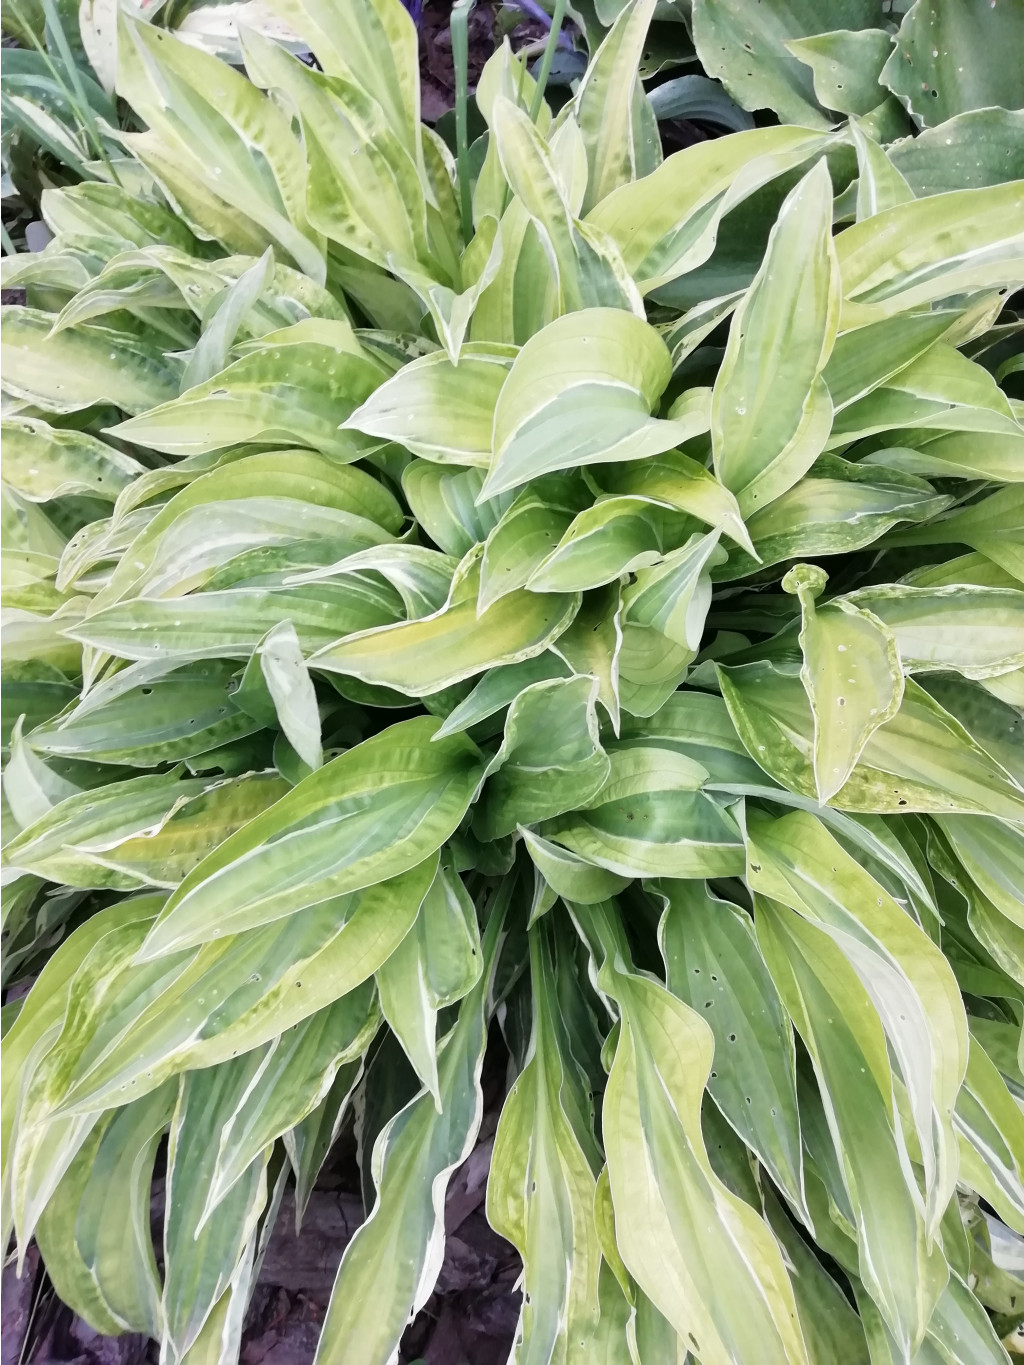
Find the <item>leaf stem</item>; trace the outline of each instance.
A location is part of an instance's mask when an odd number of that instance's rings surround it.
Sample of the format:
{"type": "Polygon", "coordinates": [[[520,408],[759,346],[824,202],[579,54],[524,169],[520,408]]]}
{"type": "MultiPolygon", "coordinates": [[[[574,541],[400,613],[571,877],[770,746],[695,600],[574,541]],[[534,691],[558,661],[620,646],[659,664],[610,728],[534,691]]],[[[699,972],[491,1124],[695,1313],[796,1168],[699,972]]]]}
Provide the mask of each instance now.
{"type": "Polygon", "coordinates": [[[536,123],[543,101],[544,95],[567,6],[567,0],[555,0],[551,24],[538,75],[530,113],[531,120],[536,123]]]}
{"type": "Polygon", "coordinates": [[[455,114],[456,128],[456,155],[461,223],[464,244],[468,244],[472,233],[472,201],[468,149],[468,18],[476,0],[456,0],[451,12],[450,29],[456,88],[455,114]]]}

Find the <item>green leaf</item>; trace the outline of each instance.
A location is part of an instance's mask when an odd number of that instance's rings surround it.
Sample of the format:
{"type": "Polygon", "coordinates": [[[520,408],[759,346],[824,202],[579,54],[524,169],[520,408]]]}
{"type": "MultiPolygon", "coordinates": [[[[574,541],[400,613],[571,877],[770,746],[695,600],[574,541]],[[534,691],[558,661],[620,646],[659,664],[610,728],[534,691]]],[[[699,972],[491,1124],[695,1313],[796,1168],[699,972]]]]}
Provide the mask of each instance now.
{"type": "Polygon", "coordinates": [[[879,76],[893,46],[889,33],[880,28],[840,29],[790,40],[784,44],[785,48],[811,69],[815,100],[824,108],[847,114],[866,115],[876,108],[887,95],[879,82],[879,76]]]}
{"type": "Polygon", "coordinates": [[[489,840],[513,833],[522,823],[536,823],[588,802],[603,787],[611,768],[600,742],[596,709],[597,681],[588,675],[535,683],[521,691],[508,710],[501,747],[489,763],[472,827],[479,838],[489,840]]]}
{"type": "MultiPolygon", "coordinates": [[[[850,124],[851,134],[857,154],[859,174],[856,197],[856,220],[859,222],[914,199],[914,195],[901,173],[892,165],[885,150],[875,142],[854,119],[850,124]]],[[[887,35],[882,34],[888,43],[887,35]]]]}
{"type": "Polygon", "coordinates": [[[84,325],[51,334],[52,316],[37,309],[11,305],[4,310],[3,345],[3,383],[8,392],[48,413],[71,413],[101,402],[111,402],[131,413],[142,412],[176,395],[178,387],[178,367],[166,358],[153,338],[97,325],[84,325]]]}
{"type": "Polygon", "coordinates": [[[123,856],[130,858],[130,850],[142,851],[136,841],[151,840],[174,814],[207,790],[212,785],[201,779],[179,780],[178,772],[153,774],[108,784],[94,791],[77,791],[67,796],[19,834],[4,850],[5,863],[72,885],[109,885],[121,889],[135,889],[140,883],[130,874],[106,870],[104,864],[123,856]]]}
{"type": "Polygon", "coordinates": [[[113,929],[139,912],[153,914],[160,897],[144,897],[133,900],[123,900],[92,915],[70,935],[44,966],[20,1012],[4,1038],[5,1062],[8,1069],[8,1083],[3,1086],[0,1119],[2,1123],[3,1185],[2,1230],[6,1245],[10,1238],[12,1215],[12,1159],[13,1142],[23,1109],[26,1083],[39,1055],[48,1048],[63,1019],[74,975],[94,945],[113,929]]]}
{"type": "Polygon", "coordinates": [[[628,1270],[689,1347],[711,1363],[750,1355],[766,1361],[802,1362],[807,1359],[792,1293],[780,1250],[761,1218],[716,1177],[708,1159],[700,1125],[700,1104],[714,1049],[712,1032],[700,1017],[655,981],[632,971],[620,931],[610,925],[608,905],[578,915],[600,938],[604,962],[599,980],[621,1009],[620,1030],[603,1106],[602,1125],[615,1218],[616,1242],[628,1270]]]}
{"type": "Polygon", "coordinates": [[[443,1110],[438,1078],[436,1026],[438,1011],[463,999],[475,986],[482,969],[479,930],[474,906],[458,874],[441,864],[424,899],[413,927],[375,975],[383,1014],[403,1047],[423,1085],[432,1093],[439,1114],[443,1110]]]}
{"type": "Polygon", "coordinates": [[[5,457],[4,480],[28,500],[41,502],[72,495],[85,494],[113,502],[134,477],[144,472],[144,467],[131,457],[82,432],[55,428],[36,418],[14,417],[4,419],[2,426],[5,457]]]}
{"type": "Polygon", "coordinates": [[[922,356],[956,325],[961,316],[956,310],[939,308],[932,311],[897,313],[838,336],[824,370],[823,375],[837,412],[883,384],[922,356]]]}
{"type": "Polygon", "coordinates": [[[762,777],[760,770],[750,757],[721,697],[687,688],[674,693],[648,718],[624,719],[621,736],[623,745],[645,747],[651,744],[677,752],[701,765],[715,782],[729,782],[762,777]]]}
{"type": "Polygon", "coordinates": [[[252,221],[260,238],[276,241],[297,267],[322,285],[325,275],[323,244],[306,219],[303,166],[287,115],[239,72],[163,30],[124,16],[119,20],[118,91],[151,130],[133,145],[141,160],[161,179],[161,162],[171,161],[179,176],[190,179],[198,196],[211,196],[244,222],[252,221]]]}
{"type": "MultiPolygon", "coordinates": [[[[524,1294],[517,1337],[517,1352],[523,1360],[588,1359],[603,1311],[598,1297],[602,1254],[595,1216],[597,1150],[592,1131],[590,1098],[584,1077],[572,1051],[571,1023],[559,1007],[558,985],[570,982],[571,970],[560,944],[558,952],[540,927],[529,933],[533,1015],[528,1059],[504,1103],[496,1135],[487,1187],[487,1215],[492,1227],[515,1246],[524,1260],[524,1294]]],[[[618,1345],[620,1359],[626,1359],[624,1331],[618,1345]]]]}
{"type": "MultiPolygon", "coordinates": [[[[87,1008],[83,1027],[72,1031],[61,1050],[69,1075],[61,1101],[63,1111],[92,1113],[100,1106],[119,1103],[126,1089],[142,1094],[184,1069],[212,1067],[257,1047],[334,1001],[341,1002],[347,1054],[361,1055],[379,1021],[370,977],[406,935],[437,867],[433,857],[412,870],[359,893],[329,900],[256,931],[224,937],[200,949],[125,972],[111,971],[109,962],[98,963],[102,991],[82,999],[87,1008]],[[113,1027],[104,1026],[104,1009],[111,1009],[113,1027]]],[[[149,927],[144,923],[132,943],[137,946],[149,927]]]]}
{"type": "Polygon", "coordinates": [[[495,405],[516,353],[514,348],[470,343],[462,347],[457,366],[441,351],[414,360],[386,382],[344,422],[345,427],[400,444],[415,454],[442,464],[489,466],[495,405]]]}
{"type": "Polygon", "coordinates": [[[1024,112],[993,108],[970,110],[924,131],[919,136],[902,139],[888,148],[888,155],[918,198],[958,189],[975,188],[1024,178],[1024,112]]]}
{"type": "Polygon", "coordinates": [[[928,1248],[917,1190],[909,1187],[896,1137],[891,1075],[882,1026],[861,980],[829,935],[794,912],[765,898],[758,898],[755,913],[758,941],[779,992],[811,1056],[845,1193],[856,1225],[861,1276],[905,1356],[911,1355],[923,1337],[933,1307],[946,1282],[948,1270],[939,1247],[928,1248]]]}
{"type": "Polygon", "coordinates": [[[171,897],[147,941],[142,960],[148,960],[239,931],[251,929],[333,897],[371,885],[385,872],[392,877],[412,868],[434,853],[456,828],[468,806],[482,772],[476,747],[459,736],[431,744],[438,722],[428,716],[398,724],[335,759],[301,781],[272,808],[249,823],[196,868],[171,897]]]}
{"type": "Polygon", "coordinates": [[[541,653],[566,627],[578,608],[579,598],[569,594],[509,593],[477,616],[480,575],[480,553],[471,551],[454,576],[448,601],[439,611],[421,619],[358,633],[318,651],[308,661],[316,669],[353,676],[370,683],[392,687],[410,696],[428,695],[497,665],[516,663],[541,653]]]}
{"type": "Polygon", "coordinates": [[[968,110],[996,106],[1017,110],[1024,102],[1024,79],[1012,54],[1024,45],[1024,19],[1013,6],[991,6],[972,0],[948,0],[941,7],[930,0],[917,0],[906,13],[896,36],[896,44],[881,77],[920,123],[930,126],[968,110]]]}
{"type": "MultiPolygon", "coordinates": [[[[212,504],[211,518],[222,510],[244,515],[247,509],[239,504],[252,498],[266,499],[265,509],[287,525],[290,513],[295,526],[281,538],[297,539],[317,530],[318,521],[303,522],[312,515],[307,504],[347,514],[321,523],[335,541],[347,530],[353,550],[384,540],[368,522],[391,534],[400,530],[403,516],[396,499],[382,484],[361,469],[338,465],[321,455],[301,449],[245,455],[194,477],[147,521],[144,534],[132,538],[112,577],[110,590],[98,598],[103,605],[145,584],[166,533],[179,518],[212,504]]],[[[180,538],[186,542],[208,542],[198,563],[203,567],[224,563],[241,549],[265,544],[268,528],[240,543],[233,537],[224,553],[210,547],[225,539],[221,526],[214,533],[198,519],[180,538]]],[[[194,571],[198,561],[186,551],[184,562],[194,571]]],[[[258,502],[252,510],[261,510],[258,502]]]]}
{"type": "Polygon", "coordinates": [[[654,173],[610,193],[587,218],[606,233],[620,248],[625,265],[645,295],[703,264],[714,253],[719,227],[726,214],[764,186],[830,147],[831,137],[812,128],[783,126],[742,132],[701,143],[671,155],[654,173]]]}
{"type": "Polygon", "coordinates": [[[784,493],[810,468],[824,446],[832,418],[832,403],[821,375],[838,331],[839,283],[831,232],[831,182],[823,160],[798,184],[785,201],[771,235],[764,264],[733,317],[727,349],[713,392],[711,431],[716,475],[736,494],[741,512],[749,513],[784,493]],[[762,363],[765,352],[782,351],[787,357],[784,382],[762,363]]]}
{"type": "Polygon", "coordinates": [[[657,930],[669,989],[709,1024],[715,1039],[715,1058],[707,1084],[710,1094],[737,1133],[762,1161],[795,1208],[804,1208],[803,1163],[791,1025],[757,947],[750,917],[737,907],[712,895],[705,884],[665,881],[657,884],[666,905],[657,930]]]}
{"type": "Polygon", "coordinates": [[[705,877],[735,875],[743,866],[742,838],[731,814],[700,790],[707,772],[693,761],[668,749],[636,747],[610,750],[611,774],[603,789],[582,809],[542,826],[541,833],[585,860],[623,876],[705,877]]]}
{"type": "Polygon", "coordinates": [[[826,574],[811,565],[796,565],[783,579],[784,590],[798,594],[803,619],[799,639],[803,657],[801,678],[814,718],[813,760],[817,797],[823,804],[843,788],[873,732],[896,714],[902,701],[904,685],[899,644],[884,620],[845,598],[817,607],[814,599],[824,589],[826,574]]]}
{"type": "Polygon", "coordinates": [[[585,215],[614,189],[651,173],[662,161],[655,117],[640,80],[638,70],[656,0],[633,0],[622,8],[590,63],[575,95],[574,110],[586,145],[589,168],[587,188],[582,207],[585,215]]]}
{"type": "MultiPolygon", "coordinates": [[[[1020,552],[1020,531],[1024,521],[1024,491],[1018,485],[1003,488],[967,506],[954,511],[931,527],[927,543],[968,545],[991,559],[1019,582],[1024,582],[1024,557],[1020,552]]],[[[903,534],[908,543],[914,543],[919,533],[907,532],[903,534]]]]}
{"type": "Polygon", "coordinates": [[[1022,436],[1007,399],[988,372],[947,344],[940,342],[869,395],[848,406],[836,419],[830,444],[849,442],[880,431],[890,431],[903,427],[986,432],[1022,436]]]}
{"type": "Polygon", "coordinates": [[[346,1247],[335,1282],[316,1357],[317,1365],[334,1365],[349,1358],[354,1343],[366,1365],[387,1365],[396,1350],[406,1325],[432,1293],[443,1255],[443,1197],[452,1172],[469,1154],[475,1142],[482,1113],[480,1074],[486,1040],[487,1002],[504,915],[497,905],[485,930],[481,979],[461,1004],[457,1021],[438,1049],[438,1090],[442,1101],[440,1114],[428,1089],[420,1092],[385,1127],[374,1145],[373,1170],[376,1199],[371,1214],[346,1247]]]}
{"type": "Polygon", "coordinates": [[[73,1032],[81,1018],[81,1001],[94,993],[97,975],[95,965],[101,956],[106,971],[122,969],[162,898],[146,896],[122,902],[113,914],[96,916],[97,934],[82,935],[66,952],[60,969],[48,979],[57,989],[55,1013],[25,1009],[17,1022],[25,1018],[27,1037],[19,1033],[28,1046],[20,1056],[26,1068],[8,1103],[10,1146],[5,1148],[7,1189],[4,1219],[12,1216],[22,1259],[36,1223],[69,1166],[101,1116],[94,1107],[83,1115],[53,1117],[53,1096],[63,1079],[60,1068],[64,1056],[56,1047],[70,1026],[73,1032]]]}
{"type": "Polygon", "coordinates": [[[823,10],[811,0],[790,0],[770,8],[745,6],[738,0],[694,0],[694,42],[708,75],[718,78],[745,109],[772,108],[781,119],[826,127],[828,120],[820,109],[816,84],[808,68],[786,40],[804,39],[829,29],[859,30],[881,22],[881,6],[874,0],[839,0],[823,10]]]}
{"type": "Polygon", "coordinates": [[[588,593],[575,619],[554,645],[553,652],[566,661],[575,674],[596,677],[598,686],[597,696],[608,715],[617,734],[620,726],[619,661],[622,639],[621,614],[621,595],[619,585],[615,583],[603,591],[588,593]]]}
{"type": "Polygon", "coordinates": [[[400,594],[408,619],[423,617],[439,609],[447,598],[457,564],[454,558],[424,547],[400,543],[390,543],[354,552],[331,564],[296,575],[289,582],[315,582],[348,574],[359,575],[368,570],[376,571],[400,594]]]}
{"type": "Polygon", "coordinates": [[[953,972],[931,939],[811,814],[797,811],[774,822],[752,817],[748,876],[752,890],[788,905],[826,932],[855,970],[880,1019],[909,1100],[911,1122],[919,1140],[924,1179],[927,1232],[932,1236],[953,1193],[957,1174],[956,1144],[952,1124],[953,1107],[967,1064],[966,1016],[953,972]]]}
{"type": "Polygon", "coordinates": [[[256,349],[229,365],[225,370],[167,403],[145,405],[152,409],[109,430],[126,441],[179,456],[199,454],[249,442],[278,446],[304,445],[343,462],[359,458],[366,445],[337,429],[387,375],[387,369],[359,346],[348,324],[338,320],[310,319],[262,338],[256,349]]]}

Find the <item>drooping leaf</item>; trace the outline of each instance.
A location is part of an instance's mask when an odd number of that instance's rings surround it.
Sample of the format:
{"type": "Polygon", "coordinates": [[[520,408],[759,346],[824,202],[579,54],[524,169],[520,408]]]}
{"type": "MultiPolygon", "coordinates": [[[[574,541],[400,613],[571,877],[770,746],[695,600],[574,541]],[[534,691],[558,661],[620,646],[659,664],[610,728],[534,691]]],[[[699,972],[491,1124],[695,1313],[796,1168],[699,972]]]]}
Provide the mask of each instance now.
{"type": "Polygon", "coordinates": [[[487,1000],[504,916],[496,906],[483,937],[481,979],[460,1006],[457,1022],[441,1044],[438,1055],[438,1092],[441,1098],[440,1114],[428,1089],[423,1090],[406,1105],[382,1131],[374,1147],[373,1169],[376,1198],[370,1217],[345,1248],[316,1356],[319,1365],[345,1360],[355,1342],[368,1365],[388,1365],[408,1321],[432,1293],[443,1255],[444,1228],[440,1202],[453,1170],[470,1154],[482,1116],[480,1075],[486,1038],[487,1000]]]}
{"type": "Polygon", "coordinates": [[[712,1171],[700,1130],[700,1095],[712,1063],[712,1033],[695,1012],[654,981],[633,971],[604,905],[579,916],[599,936],[604,959],[600,980],[621,1009],[620,1030],[603,1106],[603,1131],[615,1219],[616,1242],[628,1270],[690,1348],[712,1362],[756,1352],[763,1360],[804,1361],[806,1354],[792,1293],[778,1246],[757,1213],[723,1185],[712,1171]]]}
{"type": "Polygon", "coordinates": [[[764,1163],[795,1208],[803,1207],[803,1162],[791,1026],[754,939],[752,920],[741,909],[712,895],[705,884],[667,881],[658,883],[666,903],[659,927],[659,943],[665,962],[669,989],[706,1020],[715,1037],[715,1055],[707,1088],[729,1122],[764,1163]]]}
{"type": "Polygon", "coordinates": [[[146,943],[143,958],[150,959],[268,923],[302,909],[411,869],[435,852],[456,827],[468,805],[483,769],[474,745],[459,735],[431,744],[438,722],[425,717],[394,726],[312,773],[259,818],[250,821],[195,869],[170,899],[146,943]]]}

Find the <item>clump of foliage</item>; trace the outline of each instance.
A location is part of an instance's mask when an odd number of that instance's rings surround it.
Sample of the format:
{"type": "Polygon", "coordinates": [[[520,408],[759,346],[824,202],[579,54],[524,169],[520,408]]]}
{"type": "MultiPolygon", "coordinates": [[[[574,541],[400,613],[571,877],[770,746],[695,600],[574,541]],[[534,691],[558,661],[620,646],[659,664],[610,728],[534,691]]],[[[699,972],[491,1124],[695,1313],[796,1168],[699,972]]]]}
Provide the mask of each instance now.
{"type": "Polygon", "coordinates": [[[954,70],[938,7],[918,0],[893,36],[878,5],[848,2],[831,32],[782,30],[819,7],[694,1],[692,33],[717,93],[687,85],[661,96],[662,111],[776,108],[780,115],[664,157],[640,69],[652,60],[654,0],[595,1],[588,71],[558,113],[507,43],[488,61],[475,98],[488,132],[470,145],[462,102],[453,153],[419,118],[416,31],[398,0],[273,0],[317,57],[314,69],[265,36],[240,30],[245,73],[138,19],[120,18],[118,92],[144,131],[121,133],[120,180],[45,191],[51,246],[6,266],[29,299],[4,317],[5,981],[36,977],[29,995],[5,1006],[3,1227],[22,1255],[34,1235],[58,1294],[101,1331],[150,1333],[169,1362],[236,1361],[246,1303],[287,1183],[300,1218],[326,1153],[353,1111],[370,1215],[344,1252],[317,1360],[387,1365],[443,1259],[445,1187],[477,1139],[485,1048],[507,1048],[511,1071],[488,1180],[487,1214],[525,1261],[518,1361],[995,1364],[1022,1320],[1024,924],[1024,451],[1017,319],[1006,299],[1024,280],[1021,120],[1005,55],[1017,10],[977,10],[981,67],[954,70]],[[148,1215],[154,1161],[166,1134],[166,1212],[159,1270],[148,1215]]]}

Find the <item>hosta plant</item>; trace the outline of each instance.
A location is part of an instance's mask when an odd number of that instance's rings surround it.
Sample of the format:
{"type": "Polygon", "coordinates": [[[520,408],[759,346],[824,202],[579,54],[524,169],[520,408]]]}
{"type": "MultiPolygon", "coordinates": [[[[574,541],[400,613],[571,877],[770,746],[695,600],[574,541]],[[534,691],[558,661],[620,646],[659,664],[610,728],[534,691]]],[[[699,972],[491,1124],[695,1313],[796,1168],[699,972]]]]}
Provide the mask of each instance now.
{"type": "MultiPolygon", "coordinates": [[[[3,1224],[22,1258],[34,1235],[57,1293],[100,1332],[148,1332],[177,1365],[237,1360],[246,1306],[286,1185],[299,1219],[329,1148],[353,1115],[369,1215],[345,1249],[318,1351],[320,1365],[387,1365],[433,1288],[443,1259],[445,1189],[480,1131],[485,1049],[508,1062],[508,1087],[491,1156],[486,1212],[524,1259],[516,1360],[664,1365],[996,1365],[1021,1321],[1024,1214],[1024,501],[1017,321],[1006,300],[1024,281],[1024,183],[1005,179],[1020,116],[969,111],[889,152],[880,120],[820,103],[664,157],[639,71],[655,0],[603,5],[588,71],[558,114],[507,44],[487,63],[476,97],[488,133],[470,147],[461,105],[456,157],[419,118],[416,34],[399,0],[273,0],[316,55],[316,68],[242,29],[245,72],[123,15],[118,90],[145,131],[121,134],[133,179],[47,191],[50,247],[7,268],[28,300],[4,324],[5,980],[35,984],[5,1008],[3,1224]],[[158,1158],[167,1177],[160,1257],[150,1234],[150,1187],[158,1158]],[[963,157],[964,117],[985,154],[963,157]]],[[[839,44],[882,66],[879,41],[853,28],[839,44]]],[[[729,6],[695,5],[697,39],[729,6]]]]}

